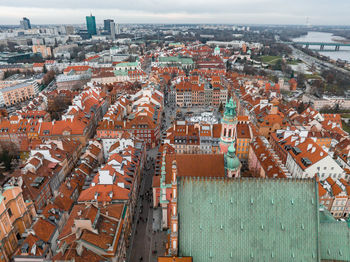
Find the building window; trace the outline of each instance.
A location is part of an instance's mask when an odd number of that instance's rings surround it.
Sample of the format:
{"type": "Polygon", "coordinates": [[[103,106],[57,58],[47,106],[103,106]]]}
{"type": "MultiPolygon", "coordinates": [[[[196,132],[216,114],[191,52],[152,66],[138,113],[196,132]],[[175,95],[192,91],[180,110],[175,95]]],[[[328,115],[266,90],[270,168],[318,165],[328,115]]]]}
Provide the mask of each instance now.
{"type": "Polygon", "coordinates": [[[8,212],[9,216],[12,217],[13,215],[13,214],[10,208],[9,207],[8,212]]]}

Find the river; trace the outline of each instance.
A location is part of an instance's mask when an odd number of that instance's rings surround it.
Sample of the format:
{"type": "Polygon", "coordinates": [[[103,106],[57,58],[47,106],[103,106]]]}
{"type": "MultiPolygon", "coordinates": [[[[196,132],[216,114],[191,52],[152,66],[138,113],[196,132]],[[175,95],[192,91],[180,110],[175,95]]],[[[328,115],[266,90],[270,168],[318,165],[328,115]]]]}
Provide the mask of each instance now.
{"type": "MultiPolygon", "coordinates": [[[[307,33],[309,34],[296,38],[292,40],[296,42],[300,41],[319,42],[336,42],[335,40],[341,40],[345,39],[339,36],[334,36],[332,33],[316,32],[311,31],[307,33]]],[[[311,49],[316,50],[321,54],[335,60],[339,59],[346,60],[350,62],[350,47],[346,46],[344,47],[340,47],[340,51],[334,51],[334,47],[325,47],[326,50],[333,50],[331,51],[319,51],[319,46],[310,46],[311,49]]]]}

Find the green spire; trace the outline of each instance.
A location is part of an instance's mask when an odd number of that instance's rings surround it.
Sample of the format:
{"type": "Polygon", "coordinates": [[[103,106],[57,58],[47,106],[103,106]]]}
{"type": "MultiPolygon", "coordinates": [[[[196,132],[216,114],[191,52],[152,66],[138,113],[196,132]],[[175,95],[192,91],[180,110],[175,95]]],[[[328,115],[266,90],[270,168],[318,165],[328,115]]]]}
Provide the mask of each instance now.
{"type": "Polygon", "coordinates": [[[234,118],[236,115],[236,102],[233,102],[232,96],[229,101],[226,103],[225,108],[224,117],[227,118],[234,118]]]}

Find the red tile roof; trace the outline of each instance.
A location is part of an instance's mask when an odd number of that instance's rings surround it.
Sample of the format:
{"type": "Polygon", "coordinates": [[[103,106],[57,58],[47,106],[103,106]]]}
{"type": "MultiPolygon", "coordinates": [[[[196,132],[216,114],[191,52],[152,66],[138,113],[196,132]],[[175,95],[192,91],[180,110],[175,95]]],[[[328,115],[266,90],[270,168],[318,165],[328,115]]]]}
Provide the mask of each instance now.
{"type": "Polygon", "coordinates": [[[118,186],[113,184],[114,185],[96,185],[82,191],[78,199],[78,202],[84,202],[95,201],[95,196],[97,197],[97,201],[100,202],[109,202],[113,200],[128,200],[129,196],[130,190],[118,186]]]}
{"type": "Polygon", "coordinates": [[[35,233],[36,236],[40,239],[46,242],[50,242],[50,241],[54,234],[57,228],[57,226],[47,220],[40,218],[39,218],[37,222],[34,224],[33,229],[35,233]]]}

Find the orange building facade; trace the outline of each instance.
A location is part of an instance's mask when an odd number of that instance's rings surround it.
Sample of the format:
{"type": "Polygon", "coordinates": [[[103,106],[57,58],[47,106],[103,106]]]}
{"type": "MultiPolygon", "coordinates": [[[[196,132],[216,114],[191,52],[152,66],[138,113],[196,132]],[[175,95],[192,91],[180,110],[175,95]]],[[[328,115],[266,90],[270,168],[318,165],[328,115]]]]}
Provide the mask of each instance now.
{"type": "Polygon", "coordinates": [[[0,106],[3,105],[9,106],[15,104],[15,103],[24,101],[34,97],[39,93],[39,87],[36,81],[32,82],[26,82],[15,85],[14,86],[10,86],[0,89],[0,106]]]}
{"type": "Polygon", "coordinates": [[[0,262],[6,261],[10,261],[11,255],[15,252],[18,247],[18,240],[21,239],[21,234],[23,234],[27,228],[30,228],[33,219],[36,215],[34,206],[32,202],[24,202],[21,186],[15,186],[13,187],[5,187],[2,192],[0,196],[0,262]]]}

